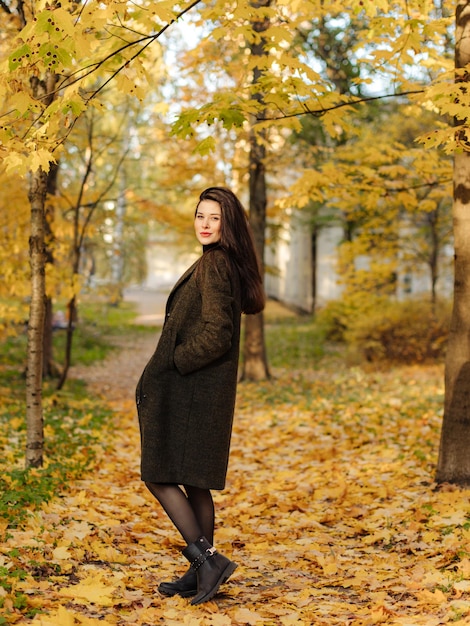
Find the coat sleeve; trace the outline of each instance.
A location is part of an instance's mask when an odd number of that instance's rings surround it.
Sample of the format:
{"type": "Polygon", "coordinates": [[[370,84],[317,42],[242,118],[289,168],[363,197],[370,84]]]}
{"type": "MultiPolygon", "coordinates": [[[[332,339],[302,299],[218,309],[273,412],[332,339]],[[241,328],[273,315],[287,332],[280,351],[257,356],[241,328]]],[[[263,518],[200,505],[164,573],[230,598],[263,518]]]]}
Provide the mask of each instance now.
{"type": "Polygon", "coordinates": [[[174,352],[174,364],[180,374],[185,375],[202,368],[223,356],[231,348],[234,329],[233,310],[233,297],[229,269],[222,254],[215,254],[214,263],[208,258],[202,257],[197,279],[201,301],[200,317],[196,328],[176,346],[174,352]]]}

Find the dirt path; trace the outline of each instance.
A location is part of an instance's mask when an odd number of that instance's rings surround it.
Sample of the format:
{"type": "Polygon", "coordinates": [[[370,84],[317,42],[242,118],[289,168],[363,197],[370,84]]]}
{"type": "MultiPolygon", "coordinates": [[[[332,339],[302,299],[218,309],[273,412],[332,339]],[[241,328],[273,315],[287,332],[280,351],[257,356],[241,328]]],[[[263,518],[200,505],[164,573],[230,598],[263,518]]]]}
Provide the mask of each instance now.
{"type": "Polygon", "coordinates": [[[89,366],[77,365],[70,368],[70,377],[84,380],[94,394],[104,396],[113,403],[126,403],[134,398],[136,384],[144,367],[156,346],[158,334],[156,330],[154,335],[150,333],[144,336],[133,336],[127,339],[121,339],[116,344],[117,349],[112,351],[110,355],[103,361],[89,366]]]}
{"type": "MultiPolygon", "coordinates": [[[[155,348],[158,337],[158,332],[156,328],[155,333],[150,332],[144,336],[121,338],[116,344],[117,350],[112,352],[104,362],[99,362],[89,366],[73,366],[70,371],[70,377],[85,380],[94,394],[107,396],[112,402],[127,402],[134,399],[135,387],[145,364],[155,348]]],[[[163,324],[165,307],[169,289],[165,288],[157,289],[145,289],[134,287],[126,290],[124,294],[125,301],[132,303],[135,307],[137,315],[135,320],[135,324],[159,327],[163,324]]]]}
{"type": "Polygon", "coordinates": [[[29,563],[41,560],[43,574],[17,583],[17,588],[29,596],[45,614],[25,623],[37,626],[348,626],[439,626],[451,623],[460,626],[470,623],[470,563],[466,556],[459,562],[457,555],[468,555],[468,504],[458,493],[437,493],[432,486],[432,462],[426,457],[437,447],[442,377],[440,368],[368,373],[353,369],[300,376],[298,372],[278,372],[277,380],[266,383],[243,383],[239,388],[227,488],[214,494],[216,505],[216,545],[240,566],[213,601],[193,608],[185,598],[162,598],[156,590],[159,583],[182,573],[188,565],[181,556],[182,540],[139,480],[140,445],[134,398],[135,384],[156,343],[156,333],[137,339],[129,335],[105,362],[86,368],[74,368],[72,374],[89,382],[91,392],[103,395],[114,409],[112,432],[97,449],[96,467],[31,518],[28,529],[12,529],[4,546],[6,555],[23,550],[29,563]]]}

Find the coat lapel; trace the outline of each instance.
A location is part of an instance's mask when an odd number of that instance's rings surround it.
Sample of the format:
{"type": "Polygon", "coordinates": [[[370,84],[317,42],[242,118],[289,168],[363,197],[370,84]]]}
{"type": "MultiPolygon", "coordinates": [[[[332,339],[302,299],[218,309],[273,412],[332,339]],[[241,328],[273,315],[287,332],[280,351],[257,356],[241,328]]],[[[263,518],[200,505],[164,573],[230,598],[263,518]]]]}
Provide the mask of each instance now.
{"type": "Polygon", "coordinates": [[[189,267],[177,281],[169,294],[166,306],[166,315],[169,312],[173,298],[176,292],[191,276],[194,272],[198,264],[200,259],[198,259],[193,265],[189,267]]]}

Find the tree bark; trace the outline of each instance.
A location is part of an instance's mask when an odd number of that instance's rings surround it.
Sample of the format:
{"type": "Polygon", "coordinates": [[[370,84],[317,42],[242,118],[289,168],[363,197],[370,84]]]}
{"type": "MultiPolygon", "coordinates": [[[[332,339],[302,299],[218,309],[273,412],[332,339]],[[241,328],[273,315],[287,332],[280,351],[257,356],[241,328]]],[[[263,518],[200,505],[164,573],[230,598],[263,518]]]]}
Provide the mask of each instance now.
{"type": "Polygon", "coordinates": [[[27,429],[25,462],[27,467],[41,467],[43,463],[43,449],[44,445],[42,393],[43,353],[43,339],[45,315],[46,292],[45,285],[45,264],[46,260],[45,239],[45,203],[47,188],[47,174],[41,168],[30,175],[30,183],[29,196],[31,211],[30,258],[31,274],[31,299],[28,326],[27,366],[26,381],[26,423],[27,429]]]}
{"type": "MultiPolygon", "coordinates": [[[[56,163],[52,164],[47,175],[47,192],[45,210],[45,236],[46,264],[54,264],[54,258],[52,245],[54,237],[52,228],[52,224],[54,217],[54,207],[53,203],[48,201],[49,198],[56,195],[57,191],[57,182],[59,166],[56,163]]],[[[57,375],[58,367],[54,364],[53,351],[53,304],[51,296],[46,294],[46,304],[43,343],[43,378],[48,378],[57,375]]]]}
{"type": "MultiPolygon", "coordinates": [[[[265,161],[266,155],[266,134],[265,130],[257,131],[255,121],[250,130],[249,181],[249,205],[250,221],[255,241],[256,250],[263,265],[265,239],[267,194],[265,161]]],[[[266,353],[264,333],[264,317],[262,312],[255,315],[246,317],[245,322],[244,351],[242,379],[247,380],[262,380],[270,377],[266,353]]],[[[268,55],[265,39],[261,36],[259,40],[251,45],[251,55],[260,57],[268,55]]],[[[265,18],[253,23],[254,30],[260,34],[269,28],[269,19],[265,18]]],[[[260,0],[251,2],[254,8],[270,6],[272,0],[260,0]]],[[[259,67],[254,68],[252,84],[257,84],[262,73],[259,67]]],[[[262,93],[254,93],[253,99],[262,103],[262,93]]],[[[264,119],[264,109],[258,116],[258,121],[264,119]]]]}
{"type": "Polygon", "coordinates": [[[66,382],[72,359],[73,334],[74,336],[75,323],[78,317],[77,308],[77,299],[74,294],[67,304],[67,313],[68,311],[67,319],[66,336],[64,360],[62,371],[57,384],[57,390],[61,390],[66,382]]]}
{"type": "MultiPolygon", "coordinates": [[[[254,236],[256,248],[260,259],[264,258],[267,195],[266,190],[266,175],[264,163],[266,151],[264,145],[258,142],[254,132],[252,132],[251,137],[249,184],[250,196],[249,208],[250,214],[250,220],[254,236]]],[[[264,330],[264,316],[262,311],[255,315],[250,315],[245,318],[244,359],[244,365],[242,379],[247,380],[264,380],[270,376],[266,352],[264,330]]]]}
{"type": "MultiPolygon", "coordinates": [[[[30,172],[29,197],[31,212],[30,255],[31,277],[31,299],[28,329],[26,390],[26,423],[27,429],[25,463],[26,467],[40,467],[43,463],[44,440],[42,394],[42,384],[44,369],[44,340],[46,313],[52,318],[52,312],[47,305],[45,267],[51,252],[46,249],[46,230],[49,234],[49,225],[46,221],[46,201],[49,181],[55,182],[56,169],[52,169],[51,177],[40,167],[36,172],[30,172]]],[[[30,82],[33,97],[41,101],[45,107],[54,100],[54,92],[57,76],[48,71],[43,79],[33,75],[30,82]]]]}
{"type": "MultiPolygon", "coordinates": [[[[454,292],[453,307],[445,367],[445,390],[444,413],[436,478],[437,483],[447,482],[470,488],[470,402],[470,251],[470,147],[464,137],[460,137],[464,142],[464,150],[455,154],[454,163],[454,191],[453,216],[455,253],[454,258],[454,292]]],[[[470,61],[470,0],[457,2],[456,17],[456,36],[455,65],[456,69],[465,67],[470,61]]],[[[457,76],[457,80],[462,83],[462,91],[466,92],[469,87],[470,77],[467,73],[463,76],[457,76]]],[[[459,132],[456,128],[457,137],[459,132]]]]}
{"type": "Polygon", "coordinates": [[[310,235],[311,251],[311,292],[312,298],[311,311],[312,315],[315,315],[317,306],[317,281],[318,243],[318,237],[319,227],[314,224],[310,235]]]}

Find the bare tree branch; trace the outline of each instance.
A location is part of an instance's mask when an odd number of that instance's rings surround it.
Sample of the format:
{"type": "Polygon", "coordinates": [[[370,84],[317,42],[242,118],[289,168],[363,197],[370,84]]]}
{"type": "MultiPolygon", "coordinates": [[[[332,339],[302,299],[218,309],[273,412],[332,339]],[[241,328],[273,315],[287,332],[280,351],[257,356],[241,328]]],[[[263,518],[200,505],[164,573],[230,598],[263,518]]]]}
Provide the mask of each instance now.
{"type": "Polygon", "coordinates": [[[325,114],[332,111],[346,107],[353,106],[364,103],[389,98],[397,98],[405,96],[420,94],[424,93],[424,88],[419,90],[413,90],[405,92],[401,92],[392,94],[385,94],[378,96],[374,96],[359,98],[355,98],[348,101],[335,104],[325,108],[315,109],[310,109],[306,103],[300,103],[301,109],[290,113],[283,114],[277,117],[263,117],[256,120],[261,121],[275,121],[297,117],[308,114],[317,117],[321,117],[325,114]]]}

